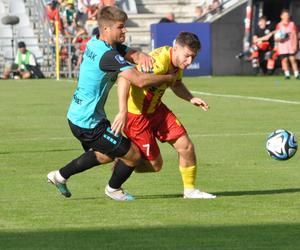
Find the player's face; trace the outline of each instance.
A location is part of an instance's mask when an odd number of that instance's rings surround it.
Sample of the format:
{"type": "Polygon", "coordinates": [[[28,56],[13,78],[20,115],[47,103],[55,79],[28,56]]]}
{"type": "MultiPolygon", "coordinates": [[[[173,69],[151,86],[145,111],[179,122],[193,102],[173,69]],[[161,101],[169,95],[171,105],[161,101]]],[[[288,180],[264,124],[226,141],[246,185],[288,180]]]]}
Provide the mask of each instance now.
{"type": "Polygon", "coordinates": [[[259,20],[258,25],[261,29],[264,29],[266,26],[266,21],[264,19],[260,19],[262,20],[259,20]]]}
{"type": "Polygon", "coordinates": [[[287,23],[288,21],[289,23],[290,16],[288,12],[283,12],[281,15],[281,19],[282,21],[287,23]]]}
{"type": "Polygon", "coordinates": [[[125,23],[121,21],[116,21],[118,22],[114,22],[108,29],[110,35],[110,39],[115,43],[121,43],[125,42],[125,35],[127,31],[126,26],[125,28],[125,23]]]}
{"type": "Polygon", "coordinates": [[[188,47],[189,46],[182,46],[178,44],[177,43],[174,47],[174,52],[175,66],[181,69],[186,69],[193,61],[197,54],[197,52],[196,52],[188,47]]]}

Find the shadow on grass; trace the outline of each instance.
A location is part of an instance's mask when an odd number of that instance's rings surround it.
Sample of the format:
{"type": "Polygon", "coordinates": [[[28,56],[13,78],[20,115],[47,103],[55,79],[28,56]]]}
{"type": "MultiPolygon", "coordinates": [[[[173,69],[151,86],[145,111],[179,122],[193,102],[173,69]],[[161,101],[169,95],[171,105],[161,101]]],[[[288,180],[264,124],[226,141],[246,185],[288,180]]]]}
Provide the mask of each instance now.
{"type": "Polygon", "coordinates": [[[21,151],[12,151],[0,152],[0,155],[8,154],[12,154],[29,153],[40,153],[57,152],[61,152],[78,151],[82,151],[82,149],[75,148],[73,149],[57,149],[41,150],[29,150],[25,151],[27,150],[21,151]]]}
{"type": "Polygon", "coordinates": [[[213,192],[218,196],[242,196],[261,195],[265,195],[280,194],[291,193],[295,193],[300,192],[300,188],[290,188],[288,189],[284,189],[266,190],[258,190],[240,191],[235,191],[217,192],[213,192]]]}
{"type": "MultiPolygon", "coordinates": [[[[234,191],[218,192],[214,192],[212,193],[218,196],[216,197],[222,197],[239,196],[243,196],[264,195],[282,194],[289,193],[295,193],[300,192],[300,188],[289,188],[291,189],[260,190],[239,191],[234,191]]],[[[173,199],[182,198],[182,194],[178,194],[173,193],[175,194],[156,194],[150,195],[152,194],[144,195],[135,195],[136,200],[145,200],[150,199],[148,200],[155,199],[173,199]]],[[[77,198],[73,198],[67,200],[69,201],[88,200],[92,200],[103,199],[102,197],[79,197],[77,198]]]]}
{"type": "Polygon", "coordinates": [[[89,229],[66,229],[32,232],[21,231],[19,232],[0,232],[0,244],[1,248],[6,250],[11,249],[41,249],[45,250],[52,249],[70,249],[74,250],[81,249],[154,249],[239,249],[299,249],[300,243],[300,238],[298,234],[300,230],[300,225],[296,224],[292,225],[288,224],[275,224],[273,225],[252,225],[230,226],[185,226],[155,227],[147,228],[147,226],[138,228],[114,229],[103,228],[89,229]]]}

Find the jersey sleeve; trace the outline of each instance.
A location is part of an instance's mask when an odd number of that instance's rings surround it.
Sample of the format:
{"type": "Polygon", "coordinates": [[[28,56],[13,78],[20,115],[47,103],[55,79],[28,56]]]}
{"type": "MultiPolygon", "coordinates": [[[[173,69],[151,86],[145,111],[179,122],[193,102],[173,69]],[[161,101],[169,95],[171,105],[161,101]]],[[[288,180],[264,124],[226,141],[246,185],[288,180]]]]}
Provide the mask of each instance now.
{"type": "Polygon", "coordinates": [[[107,51],[102,57],[99,63],[99,67],[102,71],[111,72],[120,72],[134,67],[134,66],[128,63],[125,59],[118,51],[114,50],[109,50],[111,51],[107,51]]]}

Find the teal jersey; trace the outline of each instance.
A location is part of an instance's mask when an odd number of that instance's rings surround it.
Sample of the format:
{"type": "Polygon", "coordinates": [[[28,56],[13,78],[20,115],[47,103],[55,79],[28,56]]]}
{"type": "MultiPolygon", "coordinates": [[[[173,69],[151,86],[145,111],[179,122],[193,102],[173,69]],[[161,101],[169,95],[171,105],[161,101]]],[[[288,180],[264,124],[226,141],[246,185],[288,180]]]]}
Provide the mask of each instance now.
{"type": "Polygon", "coordinates": [[[82,128],[88,128],[86,129],[94,128],[102,119],[106,119],[106,115],[104,109],[105,104],[110,90],[117,78],[117,75],[122,71],[132,68],[133,66],[126,61],[123,56],[127,53],[128,49],[125,45],[117,45],[115,49],[105,42],[94,37],[93,36],[87,44],[80,67],[78,82],[67,116],[72,123],[82,128]]]}

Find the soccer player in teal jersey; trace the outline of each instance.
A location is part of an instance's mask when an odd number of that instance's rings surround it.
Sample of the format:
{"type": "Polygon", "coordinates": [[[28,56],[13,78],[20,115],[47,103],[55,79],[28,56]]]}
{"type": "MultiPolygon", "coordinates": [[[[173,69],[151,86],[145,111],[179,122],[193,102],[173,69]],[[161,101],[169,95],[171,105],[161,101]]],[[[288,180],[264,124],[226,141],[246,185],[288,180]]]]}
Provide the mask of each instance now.
{"type": "MultiPolygon", "coordinates": [[[[80,68],[79,74],[78,85],[75,91],[67,116],[70,128],[73,134],[81,143],[85,151],[83,154],[58,170],[52,171],[47,175],[48,181],[56,186],[61,193],[66,197],[70,197],[71,193],[67,187],[66,182],[72,175],[79,173],[98,165],[110,162],[117,158],[123,159],[121,161],[117,161],[108,184],[105,189],[106,195],[116,200],[131,200],[134,198],[129,194],[124,192],[121,186],[129,177],[135,168],[139,163],[141,156],[138,148],[120,133],[125,124],[127,113],[127,106],[124,110],[121,105],[118,112],[112,125],[112,127],[106,116],[104,109],[105,103],[109,92],[118,77],[123,77],[135,85],[141,87],[166,83],[172,84],[176,78],[176,73],[172,73],[165,75],[144,74],[136,70],[134,66],[127,62],[143,65],[147,72],[151,67],[154,61],[151,57],[143,53],[131,49],[122,44],[125,40],[126,29],[125,24],[127,17],[126,13],[115,7],[103,7],[98,14],[98,20],[100,35],[99,37],[94,37],[88,42],[80,68]]],[[[118,91],[120,101],[127,97],[121,95],[121,91],[118,91]]]]}

